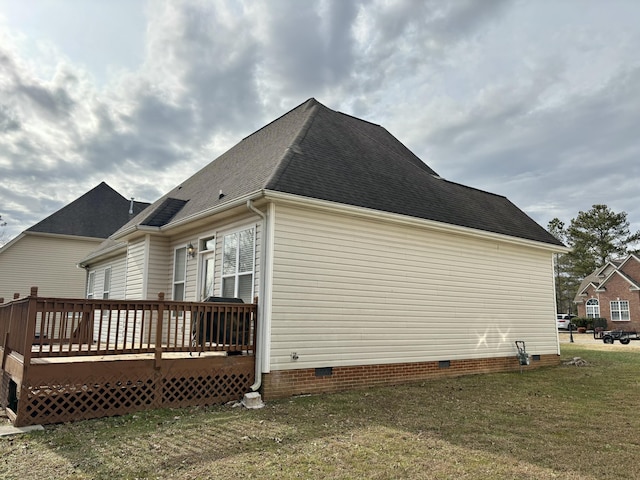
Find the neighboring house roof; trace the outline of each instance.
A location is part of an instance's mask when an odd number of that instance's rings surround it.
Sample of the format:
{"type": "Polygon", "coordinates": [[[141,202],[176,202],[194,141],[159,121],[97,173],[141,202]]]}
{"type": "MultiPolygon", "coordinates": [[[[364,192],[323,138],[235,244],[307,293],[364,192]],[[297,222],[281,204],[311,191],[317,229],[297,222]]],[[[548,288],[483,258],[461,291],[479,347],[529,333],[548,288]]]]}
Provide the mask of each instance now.
{"type": "Polygon", "coordinates": [[[604,265],[597,269],[592,273],[598,277],[603,277],[607,276],[613,271],[619,268],[622,263],[622,260],[608,260],[604,265]],[[607,274],[607,269],[609,271],[607,274]]]}
{"type": "MultiPolygon", "coordinates": [[[[38,223],[26,230],[26,232],[33,232],[98,238],[106,238],[132,218],[129,212],[132,202],[121,195],[104,182],[103,182],[91,190],[38,223]]],[[[150,204],[145,202],[133,202],[133,216],[144,210],[150,204]]]]}
{"type": "Polygon", "coordinates": [[[312,98],[250,135],[164,196],[113,235],[116,239],[136,225],[153,225],[159,227],[188,218],[228,202],[259,191],[275,191],[419,218],[561,246],[559,241],[504,197],[444,180],[385,129],[378,125],[329,109],[312,98]]]}
{"type": "Polygon", "coordinates": [[[640,279],[635,279],[627,273],[623,271],[625,264],[632,259],[640,263],[640,259],[633,253],[628,255],[625,259],[619,260],[610,260],[601,267],[597,268],[594,272],[587,276],[581,283],[574,298],[574,303],[582,303],[586,294],[586,290],[592,285],[597,292],[602,292],[606,290],[606,284],[617,274],[630,284],[630,290],[640,290],[640,279]],[[608,273],[605,272],[609,266],[610,268],[608,273]],[[604,279],[602,277],[606,275],[604,279]]]}
{"type": "Polygon", "coordinates": [[[638,284],[634,279],[624,272],[619,270],[615,270],[608,275],[598,286],[597,291],[606,291],[606,285],[611,279],[613,276],[617,275],[621,277],[630,284],[631,290],[640,290],[640,286],[638,284]]]}
{"type": "Polygon", "coordinates": [[[623,269],[626,263],[632,260],[634,260],[639,263],[640,263],[640,258],[636,252],[632,253],[630,253],[624,260],[619,262],[618,264],[618,268],[623,269]]]}

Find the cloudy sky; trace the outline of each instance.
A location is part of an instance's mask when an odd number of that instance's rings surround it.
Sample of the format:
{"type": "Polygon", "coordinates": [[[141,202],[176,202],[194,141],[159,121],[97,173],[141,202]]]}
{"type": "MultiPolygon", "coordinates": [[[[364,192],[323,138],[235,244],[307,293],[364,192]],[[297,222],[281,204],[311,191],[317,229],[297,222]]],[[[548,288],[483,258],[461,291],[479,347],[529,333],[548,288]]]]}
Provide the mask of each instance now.
{"type": "Polygon", "coordinates": [[[210,1],[77,0],[0,0],[0,214],[6,222],[5,241],[104,181],[125,196],[151,202],[249,134],[312,96],[331,108],[383,125],[444,178],[506,196],[544,227],[555,216],[568,223],[580,211],[602,202],[617,212],[626,211],[635,231],[640,227],[640,3],[635,0],[452,0],[326,0],[210,1]]]}

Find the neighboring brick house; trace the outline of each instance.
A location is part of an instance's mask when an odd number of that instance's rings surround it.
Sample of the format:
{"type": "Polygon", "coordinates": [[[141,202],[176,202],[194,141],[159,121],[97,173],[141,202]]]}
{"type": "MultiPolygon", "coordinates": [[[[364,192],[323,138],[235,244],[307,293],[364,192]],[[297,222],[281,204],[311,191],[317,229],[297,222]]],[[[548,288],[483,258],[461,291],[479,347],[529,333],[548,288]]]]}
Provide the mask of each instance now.
{"type": "Polygon", "coordinates": [[[591,318],[600,317],[606,318],[610,330],[640,330],[640,259],[636,254],[631,254],[622,260],[609,262],[584,279],[574,300],[577,306],[578,316],[591,318]]]}

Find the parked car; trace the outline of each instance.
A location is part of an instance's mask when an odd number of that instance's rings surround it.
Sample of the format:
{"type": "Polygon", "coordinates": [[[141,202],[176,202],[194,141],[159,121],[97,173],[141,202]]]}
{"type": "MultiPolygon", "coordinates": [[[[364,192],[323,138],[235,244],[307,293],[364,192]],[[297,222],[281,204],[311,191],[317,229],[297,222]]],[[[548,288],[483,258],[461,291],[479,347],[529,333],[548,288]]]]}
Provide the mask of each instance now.
{"type": "Polygon", "coordinates": [[[560,329],[569,329],[569,325],[571,324],[571,320],[576,317],[576,315],[566,314],[562,313],[564,314],[557,314],[557,328],[560,329]]]}

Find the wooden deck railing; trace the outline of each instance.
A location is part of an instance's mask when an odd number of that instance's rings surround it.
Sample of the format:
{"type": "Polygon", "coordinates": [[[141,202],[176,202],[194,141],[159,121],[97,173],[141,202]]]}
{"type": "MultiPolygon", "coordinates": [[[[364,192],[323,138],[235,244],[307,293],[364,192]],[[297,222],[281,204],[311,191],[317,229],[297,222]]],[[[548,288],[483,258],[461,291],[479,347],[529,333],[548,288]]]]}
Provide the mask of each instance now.
{"type": "Polygon", "coordinates": [[[154,353],[158,360],[164,352],[187,352],[194,354],[213,351],[254,354],[257,313],[257,304],[165,301],[162,294],[154,301],[44,298],[37,296],[37,289],[32,288],[31,296],[0,305],[0,339],[6,356],[8,351],[14,351],[24,356],[25,364],[32,358],[74,356],[154,353]]]}
{"type": "MultiPolygon", "coordinates": [[[[30,297],[19,299],[15,299],[8,303],[0,304],[0,342],[6,356],[11,351],[16,351],[20,353],[25,349],[25,339],[27,335],[27,331],[30,297]]],[[[38,291],[32,289],[32,293],[38,291]]],[[[2,363],[4,367],[4,357],[2,363]]]]}

